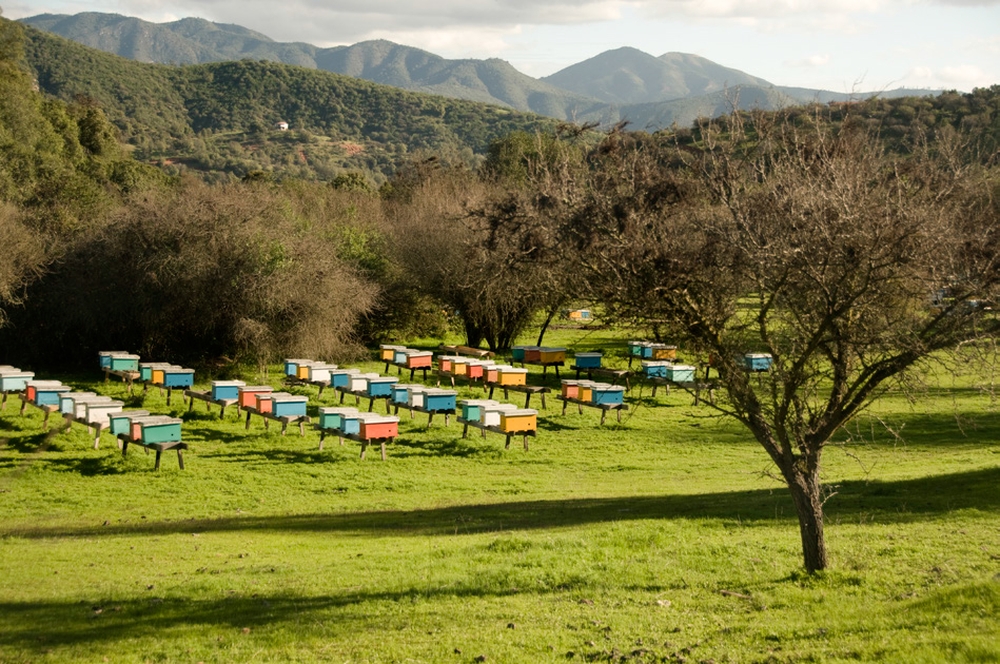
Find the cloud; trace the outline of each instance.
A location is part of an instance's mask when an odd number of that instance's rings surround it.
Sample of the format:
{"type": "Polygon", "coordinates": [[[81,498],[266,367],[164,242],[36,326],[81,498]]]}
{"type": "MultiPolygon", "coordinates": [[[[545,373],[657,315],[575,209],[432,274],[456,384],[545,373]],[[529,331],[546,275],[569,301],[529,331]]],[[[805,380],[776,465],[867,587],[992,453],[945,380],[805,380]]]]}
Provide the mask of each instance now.
{"type": "Polygon", "coordinates": [[[898,84],[903,87],[934,88],[969,90],[976,87],[987,87],[996,83],[988,73],[976,65],[963,64],[936,68],[925,66],[914,66],[898,84]]]}
{"type": "Polygon", "coordinates": [[[785,63],[789,66],[797,68],[816,68],[826,66],[831,60],[829,54],[824,54],[822,55],[813,55],[799,60],[789,61],[785,63]]]}

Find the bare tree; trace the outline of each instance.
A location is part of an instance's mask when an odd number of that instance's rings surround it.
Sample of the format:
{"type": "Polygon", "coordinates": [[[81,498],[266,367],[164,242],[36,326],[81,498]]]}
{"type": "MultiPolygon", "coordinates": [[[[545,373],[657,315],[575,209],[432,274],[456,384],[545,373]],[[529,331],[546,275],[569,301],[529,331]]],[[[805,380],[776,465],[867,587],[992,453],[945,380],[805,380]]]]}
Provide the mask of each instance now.
{"type": "Polygon", "coordinates": [[[805,567],[810,573],[828,567],[823,525],[822,451],[833,435],[891,384],[928,357],[997,331],[998,319],[983,303],[994,298],[1000,278],[998,210],[982,170],[947,151],[918,150],[904,158],[885,153],[876,137],[848,121],[836,129],[821,120],[795,124],[761,113],[702,125],[700,150],[677,151],[651,141],[612,135],[603,147],[589,200],[570,221],[587,256],[585,264],[610,308],[640,318],[664,319],[697,350],[713,354],[726,395],[715,407],[741,421],[765,450],[791,492],[799,520],[805,567]],[[771,354],[772,370],[754,377],[741,360],[748,350],[771,354]]]}

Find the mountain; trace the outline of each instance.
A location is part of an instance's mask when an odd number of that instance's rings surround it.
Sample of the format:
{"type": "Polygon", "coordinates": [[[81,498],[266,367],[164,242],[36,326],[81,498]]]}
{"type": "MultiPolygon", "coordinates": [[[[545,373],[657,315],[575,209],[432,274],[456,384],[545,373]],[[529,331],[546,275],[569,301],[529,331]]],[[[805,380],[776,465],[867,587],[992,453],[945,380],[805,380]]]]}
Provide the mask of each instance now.
{"type": "Polygon", "coordinates": [[[737,70],[724,67],[699,56],[679,53],[668,53],[658,58],[632,47],[624,47],[602,53],[587,60],[573,65],[542,79],[551,85],[617,105],[660,102],[715,93],[730,87],[741,85],[772,87],[771,83],[737,70]]]}
{"type": "Polygon", "coordinates": [[[142,63],[93,49],[49,33],[25,27],[26,63],[37,81],[40,90],[70,102],[96,100],[141,160],[180,165],[206,173],[241,177],[255,170],[331,179],[344,170],[363,170],[379,182],[416,154],[438,154],[473,162],[486,152],[490,143],[514,131],[553,131],[557,121],[542,116],[519,113],[506,108],[406,91],[328,72],[265,61],[244,60],[177,66],[142,63]],[[288,122],[292,131],[275,131],[278,121],[288,122]]]}

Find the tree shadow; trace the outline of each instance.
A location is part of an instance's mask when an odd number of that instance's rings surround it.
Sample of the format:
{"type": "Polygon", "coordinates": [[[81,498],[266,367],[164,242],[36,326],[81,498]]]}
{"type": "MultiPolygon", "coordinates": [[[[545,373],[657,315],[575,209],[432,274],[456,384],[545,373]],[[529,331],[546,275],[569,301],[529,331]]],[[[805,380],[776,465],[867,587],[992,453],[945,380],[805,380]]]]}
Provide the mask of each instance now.
{"type": "MultiPolygon", "coordinates": [[[[796,520],[792,501],[783,487],[774,489],[695,494],[529,501],[453,506],[420,510],[225,518],[175,522],[150,522],[139,525],[92,527],[52,527],[20,528],[9,533],[24,538],[87,537],[142,533],[157,534],[201,532],[291,531],[344,533],[362,536],[442,536],[486,532],[574,527],[598,523],[666,519],[739,519],[744,526],[796,520]]],[[[827,520],[850,521],[862,516],[866,522],[903,523],[935,518],[961,509],[1000,511],[1000,467],[967,472],[888,482],[845,481],[838,485],[838,495],[827,504],[827,520]]]]}

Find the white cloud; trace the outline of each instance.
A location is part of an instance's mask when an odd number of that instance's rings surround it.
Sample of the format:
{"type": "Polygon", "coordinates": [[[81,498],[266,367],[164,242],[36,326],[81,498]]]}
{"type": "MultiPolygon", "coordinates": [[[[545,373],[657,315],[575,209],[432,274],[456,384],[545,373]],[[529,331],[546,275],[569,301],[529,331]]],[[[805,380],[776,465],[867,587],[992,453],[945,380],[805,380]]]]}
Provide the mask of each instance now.
{"type": "Polygon", "coordinates": [[[953,66],[947,66],[936,68],[925,66],[915,66],[898,82],[898,86],[907,87],[934,88],[968,90],[977,87],[987,87],[996,83],[989,74],[978,66],[965,64],[953,66]]]}
{"type": "Polygon", "coordinates": [[[813,55],[802,59],[785,62],[789,66],[799,68],[816,68],[825,66],[830,63],[831,58],[829,54],[824,54],[822,55],[813,55]]]}

